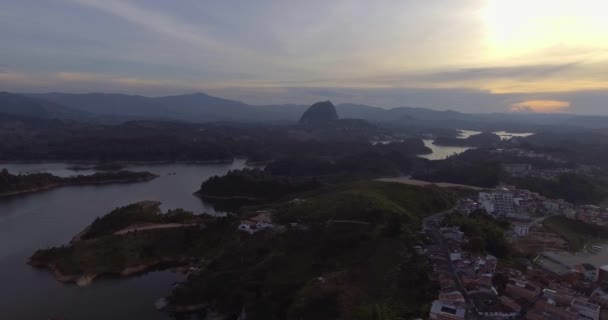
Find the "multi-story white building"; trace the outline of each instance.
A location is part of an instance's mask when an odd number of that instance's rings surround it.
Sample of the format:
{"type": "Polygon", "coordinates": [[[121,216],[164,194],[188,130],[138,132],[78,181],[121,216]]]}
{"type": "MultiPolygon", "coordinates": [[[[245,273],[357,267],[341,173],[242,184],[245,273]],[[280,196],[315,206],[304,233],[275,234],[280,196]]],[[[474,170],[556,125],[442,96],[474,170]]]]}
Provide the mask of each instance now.
{"type": "Polygon", "coordinates": [[[481,205],[488,213],[497,217],[501,217],[514,216],[516,214],[514,205],[513,194],[508,192],[501,192],[485,193],[483,192],[479,194],[479,201],[481,205]]]}
{"type": "Polygon", "coordinates": [[[514,232],[519,236],[527,236],[529,233],[530,225],[527,223],[514,223],[513,226],[514,232]]]}

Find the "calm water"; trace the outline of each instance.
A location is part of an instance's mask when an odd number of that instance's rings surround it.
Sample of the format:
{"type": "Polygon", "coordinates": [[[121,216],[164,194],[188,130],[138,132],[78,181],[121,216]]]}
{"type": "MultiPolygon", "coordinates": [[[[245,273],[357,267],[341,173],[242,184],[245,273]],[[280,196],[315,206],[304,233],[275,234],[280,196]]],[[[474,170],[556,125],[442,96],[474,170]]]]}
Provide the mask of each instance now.
{"type": "MultiPolygon", "coordinates": [[[[420,155],[420,157],[425,158],[431,160],[441,160],[445,159],[450,156],[462,153],[467,150],[474,148],[470,147],[444,146],[438,146],[433,144],[433,140],[428,139],[423,141],[425,145],[432,150],[432,153],[427,155],[420,155]]],[[[502,140],[508,140],[514,137],[527,137],[533,135],[533,133],[513,133],[505,131],[492,132],[501,137],[502,140]]],[[[459,130],[459,135],[457,138],[461,139],[465,139],[471,136],[483,133],[478,131],[463,130],[459,130]]]]}
{"type": "Polygon", "coordinates": [[[434,144],[432,140],[425,139],[423,141],[426,147],[430,148],[433,152],[430,154],[422,155],[418,156],[424,158],[431,160],[441,160],[445,159],[450,156],[461,153],[469,149],[473,149],[470,147],[444,146],[439,146],[434,144]]]}
{"type": "Polygon", "coordinates": [[[500,136],[502,140],[508,140],[514,137],[527,137],[532,135],[535,133],[514,133],[503,131],[498,131],[493,133],[500,136]]]}
{"type": "MultiPolygon", "coordinates": [[[[83,319],[168,319],[167,315],[154,310],[154,301],[168,292],[175,281],[181,280],[183,276],[170,271],[154,272],[138,277],[126,279],[103,279],[86,288],[58,283],[49,272],[32,268],[26,265],[26,260],[36,249],[65,244],[96,217],[105,214],[116,207],[144,200],[161,200],[163,210],[179,207],[201,213],[220,214],[191,194],[199,188],[201,182],[212,175],[221,175],[230,170],[244,167],[244,160],[238,160],[231,164],[214,164],[200,165],[178,164],[131,166],[128,170],[146,170],[161,176],[157,179],[142,183],[94,186],[81,186],[67,187],[11,198],[0,199],[0,319],[12,320],[83,319]]],[[[13,172],[50,172],[64,176],[89,173],[84,171],[75,172],[68,170],[66,164],[50,163],[46,164],[0,164],[0,168],[5,167],[13,172]]]]}

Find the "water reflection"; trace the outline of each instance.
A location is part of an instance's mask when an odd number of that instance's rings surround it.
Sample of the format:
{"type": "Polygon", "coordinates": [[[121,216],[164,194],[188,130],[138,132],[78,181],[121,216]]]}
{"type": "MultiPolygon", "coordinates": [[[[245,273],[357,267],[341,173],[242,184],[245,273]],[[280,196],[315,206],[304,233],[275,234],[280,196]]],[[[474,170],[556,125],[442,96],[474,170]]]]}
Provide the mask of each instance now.
{"type": "MultiPolygon", "coordinates": [[[[49,272],[32,268],[26,264],[27,259],[36,249],[65,244],[96,217],[105,214],[116,207],[144,200],[162,201],[162,210],[182,208],[198,213],[223,214],[210,205],[191,194],[200,187],[202,181],[213,175],[222,175],[230,170],[244,168],[244,159],[232,163],[210,164],[172,164],[128,166],[128,170],[153,172],[160,177],[144,183],[65,187],[16,197],[0,199],[0,310],[0,319],[93,319],[141,319],[152,320],[169,318],[168,314],[156,311],[154,307],[154,301],[168,293],[175,282],[183,279],[184,275],[170,271],[157,271],[129,279],[104,278],[88,287],[82,288],[57,282],[49,272]]],[[[64,176],[74,174],[65,163],[39,163],[35,164],[0,164],[0,168],[5,167],[12,172],[48,172],[64,176]]]]}

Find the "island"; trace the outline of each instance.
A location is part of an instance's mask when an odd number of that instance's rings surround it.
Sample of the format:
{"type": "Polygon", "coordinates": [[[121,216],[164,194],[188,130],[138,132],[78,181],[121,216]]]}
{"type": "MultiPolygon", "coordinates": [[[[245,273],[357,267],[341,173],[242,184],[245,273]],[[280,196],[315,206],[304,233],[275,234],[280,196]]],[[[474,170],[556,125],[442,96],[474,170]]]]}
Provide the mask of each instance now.
{"type": "Polygon", "coordinates": [[[95,173],[91,175],[81,175],[66,177],[61,177],[46,173],[18,174],[19,175],[12,174],[6,169],[0,170],[0,197],[10,196],[47,190],[63,186],[80,185],[89,185],[119,183],[128,183],[149,181],[159,176],[149,172],[141,172],[125,171],[111,172],[95,173]]]}

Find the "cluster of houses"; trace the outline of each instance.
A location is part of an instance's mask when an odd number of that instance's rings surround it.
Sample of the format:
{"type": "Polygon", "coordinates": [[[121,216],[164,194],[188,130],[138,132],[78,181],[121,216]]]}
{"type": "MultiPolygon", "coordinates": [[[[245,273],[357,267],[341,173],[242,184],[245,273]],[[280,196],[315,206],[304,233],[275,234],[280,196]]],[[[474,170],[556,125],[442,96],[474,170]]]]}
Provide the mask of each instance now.
{"type": "Polygon", "coordinates": [[[526,190],[517,189],[513,187],[502,187],[484,192],[480,192],[477,197],[470,197],[459,200],[457,211],[466,214],[481,210],[496,218],[509,219],[514,221],[514,232],[520,236],[527,236],[529,232],[530,222],[535,218],[557,215],[597,225],[608,226],[608,209],[593,205],[575,205],[562,199],[550,199],[533,192],[526,190]]]}
{"type": "Polygon", "coordinates": [[[588,166],[580,166],[573,168],[546,168],[542,169],[538,168],[534,168],[531,164],[525,163],[507,163],[503,165],[503,169],[513,177],[531,177],[549,180],[557,180],[560,175],[567,174],[575,174],[585,176],[592,176],[594,171],[592,167],[588,166]]]}
{"type": "Polygon", "coordinates": [[[247,233],[252,234],[263,230],[276,228],[272,221],[271,217],[272,211],[257,211],[255,216],[249,218],[245,220],[240,221],[238,228],[240,230],[247,233]]]}
{"type": "Polygon", "coordinates": [[[498,262],[496,257],[489,255],[475,255],[461,249],[468,240],[457,227],[447,227],[439,229],[442,239],[442,244],[434,243],[417,249],[429,258],[433,268],[433,273],[440,288],[437,300],[433,302],[429,315],[430,319],[449,320],[468,319],[472,312],[476,318],[513,319],[520,314],[521,307],[515,300],[501,295],[493,288],[493,279],[498,262]]]}
{"type": "Polygon", "coordinates": [[[515,269],[498,266],[498,258],[489,255],[485,256],[475,255],[462,249],[469,240],[457,227],[446,227],[438,229],[443,243],[433,243],[423,247],[417,247],[418,252],[427,256],[434,269],[433,273],[440,287],[438,298],[433,303],[429,315],[430,319],[453,320],[473,318],[478,319],[575,320],[581,319],[599,320],[602,307],[608,307],[608,292],[604,291],[601,283],[608,283],[608,265],[600,268],[585,264],[571,270],[569,274],[559,275],[530,265],[524,273],[515,269]]]}
{"type": "MultiPolygon", "coordinates": [[[[490,152],[496,155],[501,155],[506,157],[523,158],[537,159],[549,161],[556,163],[566,163],[566,161],[549,154],[526,149],[516,148],[507,148],[503,149],[499,149],[493,150],[490,152]]],[[[518,141],[514,138],[512,141],[514,143],[518,141]]]]}

